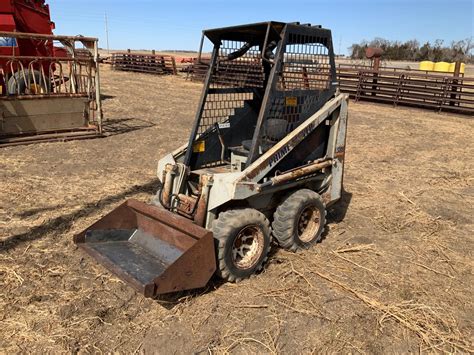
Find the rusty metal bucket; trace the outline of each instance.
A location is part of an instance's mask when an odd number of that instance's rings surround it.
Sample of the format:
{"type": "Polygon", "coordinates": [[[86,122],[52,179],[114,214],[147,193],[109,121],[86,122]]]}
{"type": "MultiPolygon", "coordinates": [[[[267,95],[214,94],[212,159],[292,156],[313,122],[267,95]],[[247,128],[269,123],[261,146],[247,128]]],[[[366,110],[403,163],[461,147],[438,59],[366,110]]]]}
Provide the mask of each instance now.
{"type": "Polygon", "coordinates": [[[132,286],[146,297],[152,297],[161,294],[204,287],[212,276],[216,269],[215,252],[212,232],[193,224],[190,220],[167,211],[135,200],[129,200],[78,235],[74,237],[74,242],[120,278],[132,286]]]}

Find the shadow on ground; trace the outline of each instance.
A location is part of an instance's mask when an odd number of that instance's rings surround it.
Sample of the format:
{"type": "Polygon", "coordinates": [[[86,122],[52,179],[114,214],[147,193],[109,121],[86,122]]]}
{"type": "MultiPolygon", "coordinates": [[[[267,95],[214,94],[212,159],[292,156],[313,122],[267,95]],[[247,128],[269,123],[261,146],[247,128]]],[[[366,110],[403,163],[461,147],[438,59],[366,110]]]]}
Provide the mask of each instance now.
{"type": "Polygon", "coordinates": [[[125,118],[121,119],[106,120],[103,124],[103,129],[106,136],[113,136],[127,133],[141,130],[149,128],[156,126],[157,125],[151,122],[142,119],[132,118],[125,118]]]}
{"type": "Polygon", "coordinates": [[[35,216],[42,213],[56,210],[64,207],[64,205],[60,205],[58,206],[50,207],[36,208],[24,211],[16,214],[15,216],[21,218],[27,218],[35,216]]]}
{"type": "Polygon", "coordinates": [[[182,305],[185,300],[187,300],[211,293],[217,290],[227,282],[224,280],[215,275],[214,275],[208,283],[206,287],[203,288],[184,291],[161,295],[154,298],[155,301],[163,307],[169,310],[173,309],[177,306],[182,305]]]}
{"type": "Polygon", "coordinates": [[[101,94],[101,100],[104,101],[111,99],[114,99],[116,96],[105,94],[101,94]]]}
{"type": "MultiPolygon", "coordinates": [[[[118,195],[110,196],[98,202],[93,202],[86,204],[81,210],[55,218],[27,232],[9,237],[0,244],[0,251],[7,251],[15,248],[23,243],[40,239],[52,231],[56,234],[63,233],[70,229],[73,223],[79,219],[87,217],[105,208],[110,205],[142,192],[153,194],[159,187],[159,181],[154,180],[144,185],[134,186],[118,195]]],[[[205,288],[175,293],[171,294],[161,295],[155,298],[156,302],[167,309],[172,309],[186,300],[212,292],[214,292],[226,282],[214,275],[211,280],[205,288]]],[[[328,223],[338,223],[343,220],[346,214],[352,198],[352,194],[344,191],[341,200],[334,207],[329,210],[328,217],[328,223]]],[[[275,245],[271,250],[270,255],[271,262],[280,262],[276,255],[279,246],[275,245]]],[[[27,211],[22,213],[23,216],[30,216],[51,208],[27,211]]]]}
{"type": "Polygon", "coordinates": [[[353,194],[344,190],[343,189],[341,199],[333,206],[328,209],[327,222],[328,224],[335,223],[339,223],[344,220],[351,202],[353,194]]]}
{"type": "Polygon", "coordinates": [[[116,203],[139,193],[144,193],[154,194],[158,188],[159,184],[159,180],[153,180],[144,185],[136,185],[125,191],[117,195],[108,197],[97,202],[92,202],[85,205],[79,210],[53,219],[24,233],[7,237],[0,245],[0,251],[7,251],[15,248],[23,243],[33,241],[41,238],[54,231],[54,234],[63,233],[71,228],[74,222],[79,219],[87,217],[103,209],[109,205],[116,203]]]}

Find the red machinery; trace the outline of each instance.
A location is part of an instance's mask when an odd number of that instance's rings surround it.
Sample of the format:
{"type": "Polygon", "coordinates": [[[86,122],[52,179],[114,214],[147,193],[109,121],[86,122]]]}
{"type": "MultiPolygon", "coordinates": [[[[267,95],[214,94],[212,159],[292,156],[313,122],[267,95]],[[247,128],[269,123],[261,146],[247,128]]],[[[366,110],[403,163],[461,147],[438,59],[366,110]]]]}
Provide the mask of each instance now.
{"type": "MultiPolygon", "coordinates": [[[[44,0],[4,0],[0,2],[0,31],[52,35],[55,26],[50,17],[49,7],[44,0]]],[[[0,55],[5,56],[49,57],[65,56],[65,51],[61,48],[55,49],[52,41],[47,41],[35,39],[20,39],[5,37],[0,37],[0,55]]],[[[9,77],[12,72],[18,71],[18,63],[11,63],[8,58],[0,58],[0,66],[3,70],[6,77],[9,77]]],[[[2,79],[2,93],[7,93],[6,87],[9,83],[4,83],[2,79]]],[[[43,70],[48,71],[49,62],[42,62],[43,70]]],[[[28,65],[24,59],[22,63],[24,67],[28,65]]]]}
{"type": "Polygon", "coordinates": [[[0,3],[0,29],[3,31],[15,31],[29,33],[53,34],[54,24],[50,19],[50,14],[49,7],[44,0],[2,0],[0,3]]]}
{"type": "Polygon", "coordinates": [[[49,7],[44,0],[0,0],[0,146],[25,143],[42,140],[63,140],[73,138],[87,138],[100,135],[102,118],[99,76],[99,56],[97,39],[80,36],[53,36],[54,23],[51,21],[49,7]]]}
{"type": "MultiPolygon", "coordinates": [[[[38,33],[43,34],[51,34],[55,24],[50,21],[49,6],[44,3],[44,0],[31,1],[27,0],[19,0],[17,1],[11,0],[0,2],[0,30],[10,32],[38,33]]],[[[0,54],[8,56],[11,55],[34,56],[54,56],[52,42],[45,42],[35,41],[28,39],[19,39],[4,37],[0,39],[0,54]]],[[[0,64],[7,75],[13,70],[8,64],[8,59],[2,57],[0,64]]]]}

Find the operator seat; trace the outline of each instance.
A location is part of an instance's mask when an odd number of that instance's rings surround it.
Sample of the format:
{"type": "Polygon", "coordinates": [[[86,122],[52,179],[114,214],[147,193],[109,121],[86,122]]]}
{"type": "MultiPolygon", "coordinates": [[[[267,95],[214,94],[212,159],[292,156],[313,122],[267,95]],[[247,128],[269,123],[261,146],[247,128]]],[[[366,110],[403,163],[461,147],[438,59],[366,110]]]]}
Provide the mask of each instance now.
{"type": "MultiPolygon", "coordinates": [[[[261,146],[262,152],[266,152],[278,142],[286,136],[288,123],[286,119],[267,119],[264,125],[264,133],[263,138],[261,142],[261,146]]],[[[249,152],[251,148],[252,144],[252,140],[243,140],[242,145],[243,149],[249,152]]]]}

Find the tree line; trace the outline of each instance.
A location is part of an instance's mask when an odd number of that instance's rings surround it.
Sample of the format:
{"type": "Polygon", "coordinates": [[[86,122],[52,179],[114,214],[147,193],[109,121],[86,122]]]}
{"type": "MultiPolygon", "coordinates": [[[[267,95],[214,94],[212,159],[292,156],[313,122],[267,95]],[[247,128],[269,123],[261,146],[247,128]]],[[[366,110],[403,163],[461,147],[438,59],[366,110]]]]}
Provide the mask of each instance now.
{"type": "Polygon", "coordinates": [[[422,45],[416,40],[410,40],[405,42],[397,41],[392,41],[381,38],[376,38],[370,41],[365,40],[357,44],[354,44],[349,48],[351,59],[365,59],[365,50],[369,47],[380,47],[384,50],[383,58],[387,60],[422,61],[427,60],[435,62],[445,61],[446,62],[454,62],[458,60],[465,62],[474,62],[474,54],[473,56],[474,43],[473,36],[464,40],[454,41],[449,44],[445,44],[444,40],[437,40],[433,43],[427,42],[422,45]]]}

